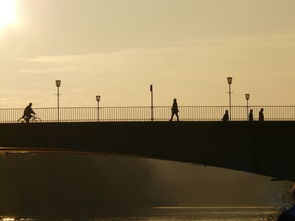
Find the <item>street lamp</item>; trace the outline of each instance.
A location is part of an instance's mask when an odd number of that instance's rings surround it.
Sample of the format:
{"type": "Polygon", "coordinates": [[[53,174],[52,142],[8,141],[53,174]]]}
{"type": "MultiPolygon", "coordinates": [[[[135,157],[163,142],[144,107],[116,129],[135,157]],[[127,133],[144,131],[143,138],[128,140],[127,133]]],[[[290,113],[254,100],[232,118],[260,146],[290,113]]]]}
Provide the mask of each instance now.
{"type": "Polygon", "coordinates": [[[99,104],[101,97],[102,96],[98,95],[96,96],[97,106],[97,121],[99,121],[99,104]]]}
{"type": "Polygon", "coordinates": [[[151,97],[151,121],[154,121],[154,117],[153,108],[154,108],[153,103],[153,86],[151,83],[150,87],[151,97]]]}
{"type": "Polygon", "coordinates": [[[55,83],[56,83],[57,91],[57,119],[59,123],[59,99],[60,93],[59,92],[59,88],[61,84],[61,80],[56,80],[55,83]]]}
{"type": "Polygon", "coordinates": [[[229,118],[231,121],[231,94],[232,92],[231,91],[232,77],[227,77],[227,82],[229,86],[229,93],[228,91],[229,95],[229,118]]]}
{"type": "Polygon", "coordinates": [[[247,119],[248,117],[249,111],[249,107],[248,102],[250,98],[250,94],[245,94],[245,96],[247,104],[247,119]]]}

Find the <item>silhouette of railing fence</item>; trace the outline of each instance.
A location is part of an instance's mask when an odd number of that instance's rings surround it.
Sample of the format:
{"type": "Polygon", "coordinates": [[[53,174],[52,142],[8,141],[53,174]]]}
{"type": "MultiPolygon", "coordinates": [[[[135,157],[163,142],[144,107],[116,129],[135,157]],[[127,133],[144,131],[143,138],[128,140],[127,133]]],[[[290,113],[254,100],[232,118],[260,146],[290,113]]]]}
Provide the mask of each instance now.
{"type": "MultiPolygon", "coordinates": [[[[99,109],[96,107],[61,107],[59,110],[59,122],[94,122],[101,121],[99,122],[132,121],[151,121],[151,107],[142,106],[140,107],[100,107],[99,109]]],[[[225,111],[230,108],[227,106],[179,106],[179,117],[181,121],[220,121],[225,111]]],[[[254,116],[254,120],[258,120],[259,109],[264,108],[265,121],[295,121],[295,106],[249,106],[248,110],[253,109],[254,116]]],[[[23,115],[23,108],[0,108],[0,123],[16,123],[19,118],[23,115]]],[[[58,109],[52,107],[50,108],[33,108],[39,118],[41,118],[43,122],[58,122],[58,109]]],[[[171,116],[171,106],[157,106],[153,108],[154,117],[154,121],[168,121],[171,116]]],[[[231,121],[247,121],[247,106],[231,106],[231,121]]]]}

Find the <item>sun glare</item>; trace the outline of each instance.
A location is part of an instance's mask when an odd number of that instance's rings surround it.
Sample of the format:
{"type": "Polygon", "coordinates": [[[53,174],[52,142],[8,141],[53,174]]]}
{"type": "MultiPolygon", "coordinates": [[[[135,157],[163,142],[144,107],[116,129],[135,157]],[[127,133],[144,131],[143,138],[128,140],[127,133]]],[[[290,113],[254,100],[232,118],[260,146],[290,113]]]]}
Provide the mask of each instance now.
{"type": "Polygon", "coordinates": [[[3,27],[7,25],[12,24],[16,22],[16,0],[0,0],[0,27],[3,27]]]}

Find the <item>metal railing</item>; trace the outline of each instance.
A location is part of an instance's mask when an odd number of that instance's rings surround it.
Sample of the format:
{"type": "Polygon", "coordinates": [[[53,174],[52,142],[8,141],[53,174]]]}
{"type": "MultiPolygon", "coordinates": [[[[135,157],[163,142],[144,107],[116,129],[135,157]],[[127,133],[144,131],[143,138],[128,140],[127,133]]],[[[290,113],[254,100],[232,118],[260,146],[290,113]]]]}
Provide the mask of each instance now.
{"type": "MultiPolygon", "coordinates": [[[[101,122],[130,121],[151,121],[151,108],[147,106],[143,106],[139,107],[99,107],[99,111],[97,107],[63,107],[59,108],[59,122],[97,122],[98,120],[101,122]]],[[[220,121],[224,113],[228,108],[228,106],[179,106],[179,117],[181,121],[220,121]]],[[[254,120],[258,120],[259,109],[264,108],[265,121],[295,121],[295,106],[249,106],[249,110],[253,108],[254,120]]],[[[23,115],[23,108],[2,108],[0,111],[0,123],[16,123],[19,118],[23,115]]],[[[41,118],[43,122],[58,122],[58,108],[33,108],[39,118],[41,118]]],[[[153,108],[154,114],[154,121],[168,121],[171,116],[171,106],[157,106],[153,108]]],[[[247,106],[232,106],[231,111],[231,121],[247,121],[247,106]]]]}

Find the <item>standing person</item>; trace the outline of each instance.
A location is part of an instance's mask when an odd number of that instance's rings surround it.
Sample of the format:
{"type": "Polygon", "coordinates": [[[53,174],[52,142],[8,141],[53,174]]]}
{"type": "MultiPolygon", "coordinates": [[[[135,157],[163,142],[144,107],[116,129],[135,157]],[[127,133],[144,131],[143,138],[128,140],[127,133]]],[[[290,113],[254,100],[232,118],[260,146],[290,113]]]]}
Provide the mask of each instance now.
{"type": "Polygon", "coordinates": [[[172,121],[174,115],[176,115],[177,119],[178,122],[179,120],[178,112],[179,112],[177,101],[175,97],[173,100],[173,102],[171,110],[171,116],[170,121],[172,121]]]}
{"type": "Polygon", "coordinates": [[[254,110],[250,109],[250,112],[248,116],[248,121],[251,121],[252,123],[253,119],[253,111],[254,110]]]}
{"type": "Polygon", "coordinates": [[[262,107],[261,110],[259,112],[259,121],[264,121],[264,112],[263,114],[264,109],[262,107]]]}
{"type": "Polygon", "coordinates": [[[23,119],[24,118],[27,123],[28,123],[32,116],[32,114],[35,115],[35,113],[32,108],[32,103],[28,103],[30,104],[24,109],[23,119]]]}
{"type": "Polygon", "coordinates": [[[224,115],[223,116],[222,121],[226,121],[225,122],[229,121],[229,117],[228,110],[226,110],[224,115]]]}

